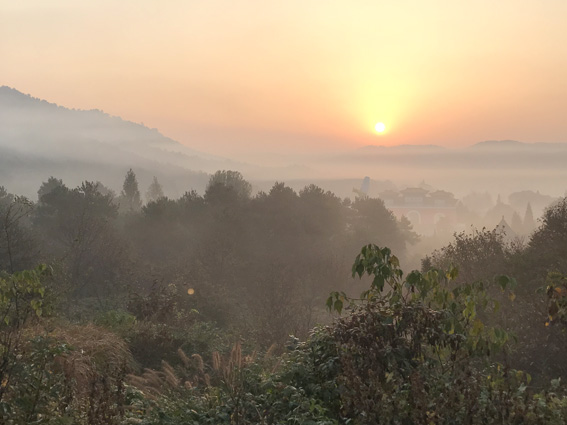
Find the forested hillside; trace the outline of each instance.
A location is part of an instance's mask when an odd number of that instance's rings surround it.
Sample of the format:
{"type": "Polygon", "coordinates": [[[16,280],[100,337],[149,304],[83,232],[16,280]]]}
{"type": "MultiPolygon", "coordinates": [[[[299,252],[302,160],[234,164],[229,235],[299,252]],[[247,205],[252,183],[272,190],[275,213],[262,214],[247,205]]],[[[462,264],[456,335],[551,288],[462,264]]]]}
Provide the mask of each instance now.
{"type": "Polygon", "coordinates": [[[86,181],[74,188],[55,176],[44,181],[33,200],[0,190],[0,417],[3,423],[90,424],[281,424],[406,424],[564,423],[567,418],[567,401],[561,381],[567,374],[564,362],[567,297],[567,199],[563,198],[548,207],[538,228],[525,240],[508,241],[501,232],[484,229],[455,235],[451,243],[423,258],[421,271],[403,271],[407,246],[419,240],[406,219],[397,220],[381,200],[361,195],[351,202],[311,184],[296,192],[283,182],[253,196],[251,186],[237,171],[218,171],[210,177],[203,196],[192,190],[177,198],[166,197],[157,177],[143,194],[134,171],[126,169],[122,191],[118,194],[98,183],[86,181]]]}
{"type": "Polygon", "coordinates": [[[55,174],[74,186],[85,180],[105,180],[105,184],[118,186],[124,172],[122,164],[130,164],[138,169],[138,178],[145,184],[149,184],[153,174],[158,174],[169,196],[182,194],[186,187],[192,187],[200,191],[204,190],[208,178],[207,174],[226,164],[226,160],[193,150],[163,135],[157,130],[107,114],[99,110],[81,110],[71,109],[30,96],[8,87],[0,86],[0,178],[3,184],[23,195],[31,196],[30,188],[37,187],[46,176],[55,174]]]}

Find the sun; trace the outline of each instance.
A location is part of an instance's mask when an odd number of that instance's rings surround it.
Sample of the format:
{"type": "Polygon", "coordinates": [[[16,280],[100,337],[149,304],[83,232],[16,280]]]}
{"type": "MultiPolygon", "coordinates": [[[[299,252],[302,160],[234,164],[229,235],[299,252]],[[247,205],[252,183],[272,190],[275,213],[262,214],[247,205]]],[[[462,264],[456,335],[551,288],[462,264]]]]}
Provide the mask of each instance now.
{"type": "Polygon", "coordinates": [[[384,123],[380,122],[377,122],[375,126],[375,130],[380,133],[384,132],[385,128],[386,128],[384,123]]]}

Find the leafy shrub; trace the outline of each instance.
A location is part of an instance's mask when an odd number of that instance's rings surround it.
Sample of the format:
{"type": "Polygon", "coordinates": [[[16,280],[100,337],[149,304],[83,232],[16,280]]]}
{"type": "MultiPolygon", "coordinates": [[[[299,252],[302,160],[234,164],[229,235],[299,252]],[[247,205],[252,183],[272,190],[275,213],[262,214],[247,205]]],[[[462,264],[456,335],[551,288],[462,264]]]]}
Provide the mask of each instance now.
{"type": "Polygon", "coordinates": [[[56,326],[41,317],[48,306],[44,300],[52,298],[41,281],[50,272],[47,267],[41,266],[34,270],[0,276],[0,358],[0,423],[12,424],[35,423],[111,424],[117,423],[124,413],[125,396],[124,377],[131,366],[132,359],[127,346],[123,340],[109,331],[91,324],[84,326],[63,325],[56,326]]]}
{"type": "Polygon", "coordinates": [[[558,379],[539,392],[530,386],[531,376],[496,361],[505,358],[514,337],[501,329],[489,325],[482,320],[499,308],[498,302],[489,296],[493,285],[509,296],[516,281],[505,276],[498,276],[492,283],[476,282],[455,284],[457,269],[412,272],[404,277],[397,258],[386,248],[369,245],[364,247],[353,265],[353,275],[371,276],[371,287],[357,299],[351,299],[341,292],[333,292],[326,303],[330,309],[341,312],[346,308],[351,311],[331,326],[315,329],[307,341],[291,340],[277,367],[253,356],[245,361],[238,343],[224,362],[218,353],[210,365],[202,365],[202,371],[210,376],[202,385],[179,385],[182,379],[172,379],[173,369],[165,364],[163,371],[148,375],[147,382],[158,376],[161,380],[176,383],[146,401],[145,413],[139,419],[145,424],[473,424],[561,424],[567,419],[567,401],[558,379]]]}
{"type": "MultiPolygon", "coordinates": [[[[364,247],[353,265],[353,275],[373,277],[371,288],[361,295],[362,305],[353,306],[353,313],[343,318],[332,328],[341,367],[337,380],[342,390],[340,394],[343,418],[357,424],[402,424],[406,423],[465,424],[562,423],[567,417],[566,400],[557,387],[535,395],[529,388],[530,376],[495,361],[495,354],[506,351],[513,337],[501,329],[487,325],[480,319],[498,309],[499,304],[488,296],[490,284],[479,282],[450,285],[457,275],[455,268],[444,271],[433,269],[423,274],[415,271],[404,277],[396,257],[386,248],[369,245],[364,247]]],[[[330,308],[341,311],[345,302],[354,302],[341,293],[333,293],[327,302],[330,308]]],[[[499,275],[494,282],[504,292],[516,285],[514,279],[499,275]]]]}

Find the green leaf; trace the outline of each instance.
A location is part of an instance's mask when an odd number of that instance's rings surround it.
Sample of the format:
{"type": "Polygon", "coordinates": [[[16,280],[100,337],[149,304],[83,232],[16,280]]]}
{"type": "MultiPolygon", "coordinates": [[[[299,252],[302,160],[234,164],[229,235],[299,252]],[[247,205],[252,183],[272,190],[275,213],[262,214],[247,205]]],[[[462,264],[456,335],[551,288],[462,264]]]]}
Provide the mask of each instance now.
{"type": "Polygon", "coordinates": [[[502,290],[504,290],[508,287],[513,288],[517,286],[517,284],[516,280],[505,275],[499,275],[495,277],[496,283],[500,286],[502,290]]]}
{"type": "Polygon", "coordinates": [[[500,307],[500,305],[499,301],[495,300],[494,301],[494,311],[495,313],[499,311],[500,307]]]}
{"type": "Polygon", "coordinates": [[[415,286],[421,281],[423,277],[421,273],[418,270],[414,270],[408,274],[406,280],[406,284],[413,286],[415,286]]]}
{"type": "Polygon", "coordinates": [[[482,332],[484,328],[484,325],[482,321],[478,319],[477,318],[474,322],[473,327],[471,331],[471,335],[476,336],[480,335],[482,332]]]}
{"type": "Polygon", "coordinates": [[[332,309],[333,302],[333,298],[334,297],[330,296],[327,298],[326,305],[328,310],[331,311],[332,309]]]}
{"type": "Polygon", "coordinates": [[[390,258],[389,262],[391,265],[397,268],[401,265],[400,264],[399,259],[395,256],[394,255],[390,258]]]}
{"type": "Polygon", "coordinates": [[[340,314],[341,314],[343,307],[343,303],[340,299],[336,299],[334,303],[334,309],[340,314]]]}
{"type": "Polygon", "coordinates": [[[377,275],[373,280],[372,285],[376,290],[380,292],[383,290],[385,282],[384,277],[381,275],[377,275]]]}
{"type": "Polygon", "coordinates": [[[457,278],[458,274],[458,267],[451,265],[451,267],[447,270],[446,275],[447,279],[449,280],[453,280],[457,278]]]}

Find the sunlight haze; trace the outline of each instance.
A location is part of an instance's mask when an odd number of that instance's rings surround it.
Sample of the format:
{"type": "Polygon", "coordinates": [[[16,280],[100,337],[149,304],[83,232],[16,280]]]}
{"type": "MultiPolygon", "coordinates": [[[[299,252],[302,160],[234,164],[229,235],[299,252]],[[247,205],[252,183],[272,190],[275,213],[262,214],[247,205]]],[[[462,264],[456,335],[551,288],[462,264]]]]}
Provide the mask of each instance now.
{"type": "Polygon", "coordinates": [[[284,2],[170,1],[129,1],[0,1],[0,76],[3,84],[69,108],[96,109],[145,125],[194,148],[216,154],[243,155],[250,152],[315,152],[322,149],[341,151],[368,145],[429,144],[464,146],[485,140],[514,139],[526,142],[567,142],[567,123],[564,118],[567,107],[567,57],[565,53],[567,2],[555,0],[546,1],[456,2],[440,1],[358,2],[288,1],[284,2]],[[387,129],[381,136],[373,128],[379,120],[387,129]]]}
{"type": "Polygon", "coordinates": [[[96,0],[0,0],[0,424],[146,425],[405,424],[466,425],[567,425],[567,40],[567,0],[96,0]]]}

